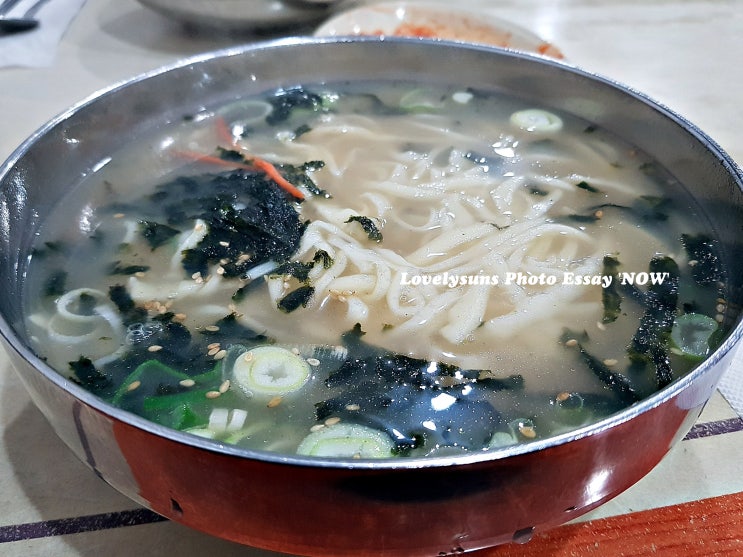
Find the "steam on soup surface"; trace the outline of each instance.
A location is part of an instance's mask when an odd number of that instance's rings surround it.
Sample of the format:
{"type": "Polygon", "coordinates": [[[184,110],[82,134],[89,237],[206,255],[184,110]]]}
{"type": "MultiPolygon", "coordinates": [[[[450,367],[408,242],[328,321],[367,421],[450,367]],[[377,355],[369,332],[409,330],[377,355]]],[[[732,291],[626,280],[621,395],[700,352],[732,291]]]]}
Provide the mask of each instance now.
{"type": "Polygon", "coordinates": [[[548,437],[593,422],[641,399],[689,371],[712,350],[724,331],[723,276],[712,239],[682,186],[644,154],[589,123],[494,93],[403,84],[326,84],[275,91],[200,112],[119,154],[77,188],[40,231],[28,273],[28,328],[37,352],[58,370],[113,404],[169,427],[255,449],[312,455],[368,458],[476,452],[548,437]]]}

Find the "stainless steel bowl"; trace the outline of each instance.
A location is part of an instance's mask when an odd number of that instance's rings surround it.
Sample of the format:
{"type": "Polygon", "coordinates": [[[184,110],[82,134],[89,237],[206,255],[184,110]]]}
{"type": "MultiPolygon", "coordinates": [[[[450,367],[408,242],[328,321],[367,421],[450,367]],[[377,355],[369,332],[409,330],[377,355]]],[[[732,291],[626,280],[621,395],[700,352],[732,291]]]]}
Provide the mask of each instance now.
{"type": "Polygon", "coordinates": [[[644,476],[691,427],[727,366],[743,330],[740,323],[720,348],[692,373],[640,403],[594,425],[560,437],[485,454],[395,461],[314,460],[302,457],[248,451],[168,430],[104,403],[50,369],[27,346],[21,295],[29,250],[36,229],[70,188],[107,156],[138,135],[208,104],[228,101],[248,93],[305,82],[409,78],[506,91],[593,121],[651,154],[684,183],[707,212],[724,247],[723,258],[730,277],[727,294],[731,307],[741,307],[743,274],[740,239],[743,226],[743,175],[728,156],[709,138],[684,119],[627,87],[556,62],[502,50],[414,40],[353,39],[295,40],[249,46],[207,55],[140,77],[95,96],[54,119],[24,143],[0,169],[0,280],[5,294],[0,300],[0,331],[9,354],[31,396],[61,438],[94,472],[127,496],[166,517],[220,537],[268,549],[306,555],[404,556],[449,554],[527,538],[533,534],[579,516],[620,493],[644,476]]]}
{"type": "Polygon", "coordinates": [[[144,6],[166,17],[186,25],[189,28],[197,30],[238,32],[260,30],[315,23],[330,15],[335,0],[160,0],[137,0],[144,6]]]}

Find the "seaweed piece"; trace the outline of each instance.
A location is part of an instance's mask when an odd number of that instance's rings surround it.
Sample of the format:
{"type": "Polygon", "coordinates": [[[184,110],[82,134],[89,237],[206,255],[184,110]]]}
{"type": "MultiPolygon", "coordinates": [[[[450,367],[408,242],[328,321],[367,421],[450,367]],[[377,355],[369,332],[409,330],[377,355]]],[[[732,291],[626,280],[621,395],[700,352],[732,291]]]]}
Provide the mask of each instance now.
{"type": "Polygon", "coordinates": [[[580,189],[582,189],[591,193],[599,193],[600,191],[599,189],[591,185],[587,182],[583,180],[574,185],[580,189]]]}
{"type": "Polygon", "coordinates": [[[109,267],[107,271],[108,275],[123,275],[128,276],[133,275],[137,273],[142,273],[147,271],[151,268],[146,265],[133,265],[121,266],[120,261],[114,261],[109,267]]]}
{"type": "Polygon", "coordinates": [[[154,250],[166,243],[175,236],[180,233],[180,231],[167,225],[151,221],[144,220],[140,222],[140,231],[152,250],[154,250]]]}
{"type": "Polygon", "coordinates": [[[231,343],[260,342],[274,342],[263,333],[260,333],[239,322],[237,313],[233,312],[215,322],[213,326],[205,328],[200,331],[201,334],[210,337],[210,340],[219,339],[220,343],[226,346],[231,343]]]}
{"type": "Polygon", "coordinates": [[[285,297],[278,301],[277,305],[278,309],[286,313],[289,313],[297,309],[301,306],[306,307],[316,288],[306,285],[298,288],[287,294],[285,297]]]}
{"type": "Polygon", "coordinates": [[[143,308],[137,306],[124,285],[117,284],[109,287],[109,298],[117,308],[122,317],[122,321],[126,325],[146,319],[147,315],[147,311],[143,308]]]}
{"type": "Polygon", "coordinates": [[[622,298],[618,291],[618,270],[620,263],[618,259],[614,256],[606,255],[603,259],[603,267],[602,274],[613,278],[607,287],[602,288],[602,295],[603,313],[602,322],[607,323],[614,322],[621,313],[621,304],[622,298]]]}
{"type": "Polygon", "coordinates": [[[716,241],[708,236],[703,234],[694,235],[682,234],[681,240],[688,257],[690,265],[692,269],[692,277],[696,283],[703,286],[710,285],[715,285],[720,282],[724,281],[724,274],[718,252],[718,246],[716,241]]]}
{"type": "Polygon", "coordinates": [[[62,270],[56,270],[51,273],[45,282],[42,291],[44,296],[51,297],[60,296],[67,291],[66,284],[68,273],[62,270]]]}
{"type": "Polygon", "coordinates": [[[334,262],[333,258],[329,255],[327,251],[323,250],[317,250],[313,258],[313,262],[317,263],[321,263],[324,269],[328,269],[332,266],[334,262]]]}
{"type": "Polygon", "coordinates": [[[498,377],[488,370],[467,370],[454,365],[392,353],[363,341],[365,333],[358,324],[342,335],[343,345],[348,349],[347,356],[339,367],[328,375],[326,386],[340,393],[315,405],[318,421],[337,415],[344,421],[372,427],[387,432],[393,440],[400,454],[415,449],[435,450],[440,447],[457,447],[467,450],[479,450],[485,447],[495,431],[505,427],[501,414],[488,402],[489,392],[523,389],[523,376],[498,377]],[[465,428],[461,427],[462,422],[469,425],[465,428]]]}
{"type": "Polygon", "coordinates": [[[322,108],[322,98],[316,94],[306,90],[300,86],[284,89],[279,89],[274,96],[267,99],[273,108],[272,112],[266,116],[266,122],[270,125],[274,125],[288,120],[291,116],[294,110],[301,109],[316,111],[322,108]]]}
{"type": "Polygon", "coordinates": [[[311,176],[311,172],[322,169],[325,165],[324,161],[308,161],[300,165],[280,164],[276,167],[286,176],[287,180],[298,187],[303,187],[314,195],[328,199],[332,197],[330,193],[325,190],[318,187],[316,183],[311,176]]]}
{"type": "Polygon", "coordinates": [[[629,405],[639,401],[642,397],[628,377],[621,373],[614,371],[601,360],[590,353],[583,345],[588,339],[586,334],[578,335],[566,329],[561,339],[564,344],[569,347],[577,347],[579,353],[583,361],[591,372],[608,387],[622,404],[629,405]]]}
{"type": "Polygon", "coordinates": [[[355,222],[359,223],[370,240],[377,242],[381,242],[383,238],[382,234],[371,218],[364,216],[355,215],[350,217],[345,223],[355,222]]]}
{"type": "Polygon", "coordinates": [[[652,347],[659,346],[666,346],[675,318],[678,301],[679,279],[679,270],[675,261],[671,257],[654,257],[649,264],[649,273],[668,273],[666,280],[649,284],[645,299],[645,312],[641,319],[638,329],[633,337],[628,350],[631,359],[636,361],[646,359],[645,356],[650,353],[652,347]]]}
{"type": "Polygon", "coordinates": [[[81,356],[77,361],[69,362],[70,369],[73,371],[74,375],[73,379],[84,388],[96,394],[100,394],[110,389],[113,384],[110,378],[99,370],[96,367],[89,358],[81,356]]]}
{"type": "Polygon", "coordinates": [[[293,277],[301,282],[306,282],[309,277],[309,273],[314,266],[314,262],[304,262],[290,261],[281,265],[271,272],[269,276],[285,276],[287,275],[293,277]]]}
{"type": "Polygon", "coordinates": [[[668,273],[666,279],[660,282],[651,283],[645,296],[645,311],[640,320],[640,324],[627,349],[631,361],[636,366],[651,364],[655,367],[657,384],[659,388],[668,384],[673,378],[668,357],[669,341],[675,318],[678,304],[679,274],[678,265],[671,257],[656,257],[651,260],[649,267],[649,273],[668,273]]]}
{"type": "Polygon", "coordinates": [[[600,220],[606,211],[618,211],[624,213],[635,220],[635,222],[646,224],[655,222],[657,223],[666,221],[668,217],[666,210],[672,202],[670,198],[644,195],[637,197],[631,206],[622,205],[611,203],[600,204],[589,208],[586,213],[579,213],[566,215],[555,220],[559,221],[564,220],[582,223],[590,223],[600,220]]]}
{"type": "Polygon", "coordinates": [[[239,171],[232,173],[202,176],[186,181],[175,181],[170,184],[171,189],[182,186],[191,190],[164,207],[169,222],[187,224],[196,219],[202,219],[207,227],[207,234],[195,247],[184,251],[182,261],[184,269],[189,276],[198,273],[203,277],[208,275],[210,266],[220,264],[226,278],[243,276],[253,267],[274,260],[278,265],[288,260],[298,247],[306,225],[300,218],[295,206],[278,186],[261,174],[239,171]]]}
{"type": "Polygon", "coordinates": [[[244,300],[246,296],[261,286],[265,284],[265,281],[257,277],[241,287],[235,292],[231,298],[233,302],[238,303],[244,300]]]}

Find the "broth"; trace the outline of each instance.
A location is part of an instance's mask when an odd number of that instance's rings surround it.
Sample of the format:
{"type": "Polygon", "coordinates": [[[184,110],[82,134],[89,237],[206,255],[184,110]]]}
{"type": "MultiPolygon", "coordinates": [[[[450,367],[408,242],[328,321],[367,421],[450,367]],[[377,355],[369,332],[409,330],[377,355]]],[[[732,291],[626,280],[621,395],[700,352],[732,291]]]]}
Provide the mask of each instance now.
{"type": "Polygon", "coordinates": [[[545,438],[591,423],[636,402],[688,372],[710,353],[724,335],[724,276],[704,220],[681,184],[649,157],[588,122],[495,93],[407,83],[324,84],[281,90],[206,109],[118,154],[77,188],[41,229],[28,269],[28,327],[35,349],[53,367],[114,404],[170,427],[255,449],[323,456],[359,457],[428,456],[483,450],[545,438]]]}

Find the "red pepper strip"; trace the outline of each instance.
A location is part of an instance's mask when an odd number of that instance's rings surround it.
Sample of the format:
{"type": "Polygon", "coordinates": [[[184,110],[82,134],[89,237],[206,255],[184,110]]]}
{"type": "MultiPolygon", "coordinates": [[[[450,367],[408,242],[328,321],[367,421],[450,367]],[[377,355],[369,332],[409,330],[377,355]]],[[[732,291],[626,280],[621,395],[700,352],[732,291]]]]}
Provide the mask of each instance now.
{"type": "Polygon", "coordinates": [[[302,201],[305,197],[304,194],[296,187],[283,177],[275,166],[271,163],[265,160],[247,153],[247,150],[243,146],[239,144],[229,128],[223,117],[217,117],[215,123],[218,136],[220,140],[228,142],[230,146],[239,149],[244,155],[246,162],[261,170],[278,185],[294,197],[302,201]]]}

